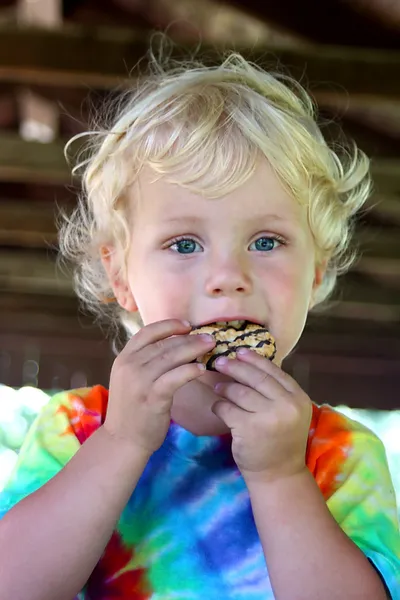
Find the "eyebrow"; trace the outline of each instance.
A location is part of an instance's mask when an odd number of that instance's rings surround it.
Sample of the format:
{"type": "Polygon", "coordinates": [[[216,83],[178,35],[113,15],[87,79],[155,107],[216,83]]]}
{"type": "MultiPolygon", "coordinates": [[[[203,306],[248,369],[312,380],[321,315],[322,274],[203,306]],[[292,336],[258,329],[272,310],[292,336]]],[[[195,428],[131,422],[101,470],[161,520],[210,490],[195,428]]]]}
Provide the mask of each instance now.
{"type": "MultiPolygon", "coordinates": [[[[244,223],[248,223],[249,225],[253,225],[265,220],[274,221],[287,222],[291,220],[285,217],[275,214],[265,214],[256,216],[249,219],[244,219],[244,223]]],[[[189,216],[182,216],[166,218],[164,221],[166,223],[202,223],[206,220],[202,217],[193,215],[189,216]]]]}

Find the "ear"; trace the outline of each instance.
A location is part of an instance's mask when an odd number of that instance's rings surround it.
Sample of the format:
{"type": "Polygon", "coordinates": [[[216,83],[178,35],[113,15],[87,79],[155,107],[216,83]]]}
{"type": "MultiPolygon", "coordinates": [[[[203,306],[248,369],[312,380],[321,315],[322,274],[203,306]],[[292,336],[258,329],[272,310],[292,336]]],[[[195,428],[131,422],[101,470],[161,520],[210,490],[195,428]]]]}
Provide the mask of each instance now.
{"type": "Polygon", "coordinates": [[[315,296],[316,292],[322,283],[326,271],[327,265],[327,260],[325,260],[315,266],[314,280],[313,282],[311,295],[309,305],[309,310],[311,310],[315,303],[315,296]]]}
{"type": "Polygon", "coordinates": [[[122,308],[129,312],[137,312],[138,308],[128,283],[122,279],[118,272],[118,265],[116,261],[116,255],[115,248],[109,245],[100,247],[100,254],[102,263],[105,270],[111,287],[112,287],[115,299],[122,308]]]}

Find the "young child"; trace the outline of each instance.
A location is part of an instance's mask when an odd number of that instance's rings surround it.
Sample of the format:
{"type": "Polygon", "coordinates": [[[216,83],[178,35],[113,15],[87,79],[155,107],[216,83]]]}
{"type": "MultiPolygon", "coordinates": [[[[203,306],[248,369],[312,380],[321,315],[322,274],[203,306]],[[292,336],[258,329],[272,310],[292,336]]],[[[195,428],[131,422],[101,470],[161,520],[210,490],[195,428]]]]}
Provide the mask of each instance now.
{"type": "Polygon", "coordinates": [[[92,154],[83,165],[83,193],[76,211],[60,229],[61,255],[76,261],[76,290],[88,307],[127,333],[125,344],[113,363],[108,390],[99,385],[55,394],[29,431],[13,473],[0,498],[0,597],[15,600],[127,599],[178,600],[400,600],[400,535],[395,497],[383,444],[371,431],[324,404],[319,405],[281,367],[301,336],[309,311],[330,296],[338,274],[349,268],[353,255],[349,247],[354,218],[370,193],[368,158],[355,148],[341,157],[328,147],[316,123],[313,105],[305,90],[287,76],[270,74],[234,52],[215,67],[152,58],[150,75],[118,103],[107,127],[94,132],[92,154]],[[195,360],[214,347],[214,342],[189,333],[194,326],[243,318],[264,324],[276,340],[277,352],[273,363],[251,351],[217,366],[217,372],[201,370],[195,360]]]}

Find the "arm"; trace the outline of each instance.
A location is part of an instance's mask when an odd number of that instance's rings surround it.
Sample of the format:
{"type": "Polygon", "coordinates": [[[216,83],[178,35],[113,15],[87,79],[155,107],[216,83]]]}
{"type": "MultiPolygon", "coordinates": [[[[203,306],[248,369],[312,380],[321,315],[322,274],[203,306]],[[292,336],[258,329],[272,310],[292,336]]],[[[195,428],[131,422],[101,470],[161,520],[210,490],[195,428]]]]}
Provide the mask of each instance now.
{"type": "Polygon", "coordinates": [[[329,511],[322,495],[310,471],[306,468],[303,472],[286,479],[271,481],[260,481],[248,484],[249,492],[254,516],[267,564],[272,586],[277,600],[319,600],[323,598],[327,600],[359,600],[386,600],[387,596],[378,574],[358,547],[346,536],[329,511]]]}
{"type": "Polygon", "coordinates": [[[115,439],[101,426],[82,446],[62,470],[45,485],[13,507],[0,522],[0,586],[2,597],[17,600],[71,600],[84,586],[105,548],[121,513],[136,485],[149,459],[148,455],[138,454],[137,449],[125,442],[115,439]]]}

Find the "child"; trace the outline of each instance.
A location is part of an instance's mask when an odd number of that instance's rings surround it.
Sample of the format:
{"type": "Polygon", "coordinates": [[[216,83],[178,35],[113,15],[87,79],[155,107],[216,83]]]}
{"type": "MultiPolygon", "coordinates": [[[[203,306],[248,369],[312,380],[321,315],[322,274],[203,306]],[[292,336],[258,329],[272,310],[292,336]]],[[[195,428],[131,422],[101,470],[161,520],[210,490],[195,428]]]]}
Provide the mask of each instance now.
{"type": "Polygon", "coordinates": [[[317,405],[280,366],[301,337],[308,312],[327,298],[334,287],[337,274],[349,268],[353,255],[349,248],[354,217],[370,193],[368,158],[356,149],[341,159],[325,142],[315,122],[313,106],[306,92],[290,78],[269,73],[233,53],[216,68],[191,61],[166,66],[151,55],[152,74],[121,102],[107,129],[97,131],[91,157],[84,165],[83,194],[77,209],[60,229],[61,255],[76,261],[76,290],[86,304],[116,327],[121,323],[127,334],[126,344],[113,363],[108,391],[99,385],[55,394],[31,428],[14,471],[0,498],[0,597],[12,600],[63,600],[80,599],[225,600],[400,600],[400,535],[394,492],[383,444],[372,432],[326,405],[317,405]],[[277,352],[273,363],[251,351],[217,366],[217,372],[202,371],[195,361],[215,344],[190,333],[191,328],[215,321],[245,319],[265,324],[276,340],[277,352]]]}

